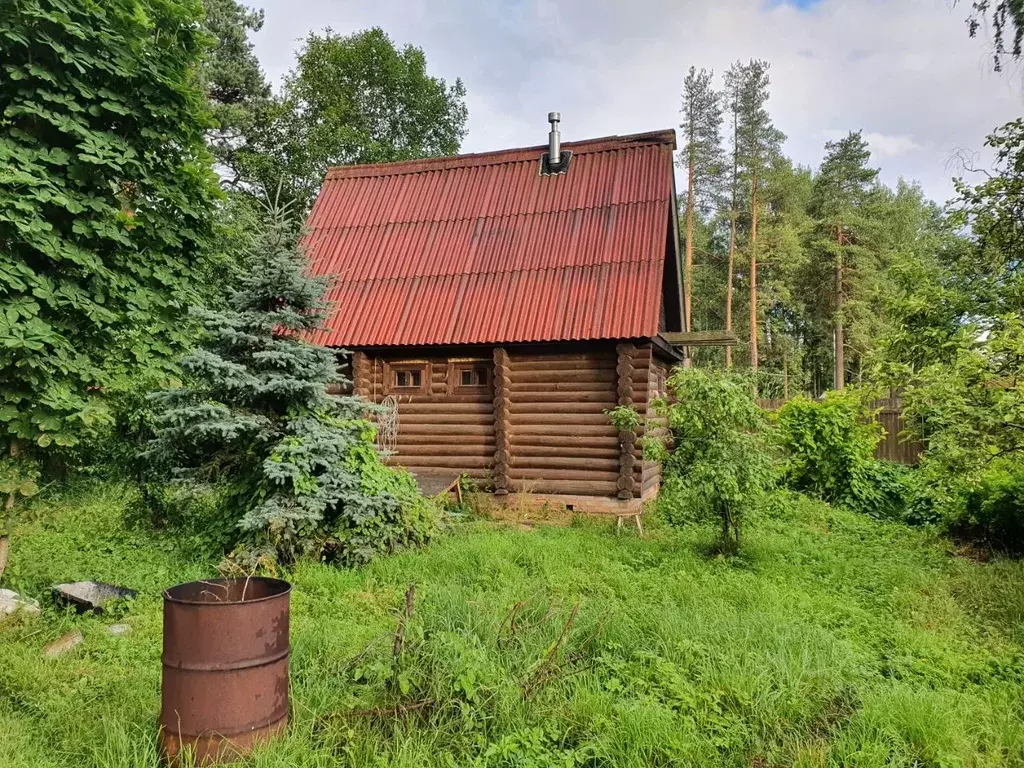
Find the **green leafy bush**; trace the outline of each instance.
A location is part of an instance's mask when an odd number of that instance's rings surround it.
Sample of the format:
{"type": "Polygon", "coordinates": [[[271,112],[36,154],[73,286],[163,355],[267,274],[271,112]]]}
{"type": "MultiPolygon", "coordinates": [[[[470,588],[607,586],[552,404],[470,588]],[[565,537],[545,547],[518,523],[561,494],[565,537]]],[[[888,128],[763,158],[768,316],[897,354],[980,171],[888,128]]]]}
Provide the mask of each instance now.
{"type": "Polygon", "coordinates": [[[627,405],[621,405],[611,409],[606,409],[603,411],[608,418],[610,423],[620,432],[633,432],[640,426],[641,422],[640,414],[633,406],[627,405]]]}
{"type": "Polygon", "coordinates": [[[977,541],[989,547],[1016,555],[1024,555],[1024,466],[1008,464],[1001,464],[993,467],[983,475],[979,484],[964,490],[959,503],[948,506],[945,524],[950,534],[957,538],[977,541]]]}
{"type": "Polygon", "coordinates": [[[673,508],[661,507],[666,520],[671,523],[685,522],[691,519],[715,519],[721,527],[721,545],[726,552],[734,552],[740,547],[743,520],[762,498],[765,490],[774,482],[771,454],[765,436],[767,424],[763,413],[754,400],[750,383],[744,378],[696,368],[679,368],[667,381],[674,400],[656,404],[657,411],[665,415],[672,438],[671,445],[646,442],[645,453],[663,464],[667,497],[677,500],[673,508]]]}
{"type": "Polygon", "coordinates": [[[0,316],[0,452],[6,453],[14,441],[22,461],[72,445],[111,420],[104,392],[118,375],[173,358],[190,339],[192,327],[183,321],[186,309],[219,285],[220,260],[208,248],[218,188],[204,144],[206,118],[203,94],[193,77],[205,43],[199,23],[202,8],[198,2],[18,0],[0,12],[0,113],[3,125],[0,138],[0,280],[4,309],[0,316]]]}
{"type": "Polygon", "coordinates": [[[156,470],[186,489],[217,495],[233,523],[237,562],[247,569],[271,559],[290,561],[302,555],[322,556],[348,564],[360,564],[402,545],[424,541],[433,529],[434,513],[408,474],[383,466],[373,447],[374,427],[363,417],[370,405],[356,398],[327,395],[328,385],[341,382],[336,351],[306,342],[301,335],[318,328],[327,310],[323,300],[325,280],[306,277],[306,259],[297,245],[296,226],[286,210],[272,210],[248,265],[224,310],[199,312],[206,334],[200,346],[182,360],[183,385],[153,395],[155,436],[144,456],[156,470]]]}
{"type": "Polygon", "coordinates": [[[800,396],[786,403],[780,410],[777,417],[779,443],[786,453],[785,481],[794,489],[882,520],[900,518],[910,496],[909,469],[875,459],[874,450],[884,434],[881,425],[871,420],[866,404],[871,392],[851,388],[840,391],[830,391],[820,402],[800,396]]]}

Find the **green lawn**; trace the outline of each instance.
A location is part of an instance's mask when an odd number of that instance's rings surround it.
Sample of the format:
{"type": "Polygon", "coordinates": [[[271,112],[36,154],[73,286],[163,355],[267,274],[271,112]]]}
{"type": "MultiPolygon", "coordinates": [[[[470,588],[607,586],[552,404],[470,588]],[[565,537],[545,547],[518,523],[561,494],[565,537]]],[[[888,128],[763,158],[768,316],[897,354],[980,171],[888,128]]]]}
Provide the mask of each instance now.
{"type": "MultiPolygon", "coordinates": [[[[405,553],[356,572],[303,563],[292,575],[292,724],[286,737],[249,760],[253,766],[826,766],[1024,766],[1024,566],[1007,560],[982,563],[954,556],[949,545],[926,534],[802,502],[751,522],[744,558],[732,562],[710,556],[711,531],[652,529],[644,540],[602,522],[533,529],[484,521],[456,524],[424,551],[405,553]],[[416,604],[399,670],[393,667],[392,639],[404,593],[415,582],[416,604]]],[[[99,578],[140,589],[141,596],[121,619],[132,632],[116,638],[104,628],[116,619],[79,618],[47,609],[41,617],[13,620],[0,627],[0,767],[157,766],[155,722],[159,706],[161,587],[214,573],[212,561],[188,556],[171,540],[124,529],[125,488],[97,486],[34,502],[17,532],[6,583],[44,599],[48,583],[99,578]],[[74,626],[82,630],[87,642],[60,658],[43,661],[40,648],[74,626]]]]}

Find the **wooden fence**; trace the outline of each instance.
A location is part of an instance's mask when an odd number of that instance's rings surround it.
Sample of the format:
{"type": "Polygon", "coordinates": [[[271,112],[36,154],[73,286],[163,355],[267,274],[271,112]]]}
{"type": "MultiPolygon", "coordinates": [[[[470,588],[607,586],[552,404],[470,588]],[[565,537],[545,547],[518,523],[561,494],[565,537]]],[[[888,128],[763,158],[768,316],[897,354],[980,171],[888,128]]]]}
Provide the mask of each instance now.
{"type": "MultiPolygon", "coordinates": [[[[877,458],[907,465],[917,465],[924,446],[918,441],[900,439],[905,426],[902,415],[902,406],[899,398],[883,398],[869,403],[869,409],[877,411],[874,420],[882,425],[886,435],[876,448],[875,454],[877,458]]],[[[757,402],[764,410],[775,411],[782,407],[786,401],[781,399],[762,399],[757,402]]]]}

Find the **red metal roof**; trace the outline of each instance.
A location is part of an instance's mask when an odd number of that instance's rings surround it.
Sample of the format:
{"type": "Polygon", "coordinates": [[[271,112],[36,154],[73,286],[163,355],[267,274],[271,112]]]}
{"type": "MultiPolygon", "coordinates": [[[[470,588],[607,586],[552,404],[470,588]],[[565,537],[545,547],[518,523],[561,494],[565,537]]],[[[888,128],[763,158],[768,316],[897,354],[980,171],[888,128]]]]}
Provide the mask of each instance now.
{"type": "Polygon", "coordinates": [[[325,345],[350,347],[519,342],[653,337],[658,333],[664,263],[674,207],[673,130],[563,144],[573,155],[566,174],[540,175],[540,159],[547,146],[397,163],[331,168],[310,215],[306,242],[314,273],[335,278],[328,297],[335,304],[331,319],[311,339],[325,345]]]}

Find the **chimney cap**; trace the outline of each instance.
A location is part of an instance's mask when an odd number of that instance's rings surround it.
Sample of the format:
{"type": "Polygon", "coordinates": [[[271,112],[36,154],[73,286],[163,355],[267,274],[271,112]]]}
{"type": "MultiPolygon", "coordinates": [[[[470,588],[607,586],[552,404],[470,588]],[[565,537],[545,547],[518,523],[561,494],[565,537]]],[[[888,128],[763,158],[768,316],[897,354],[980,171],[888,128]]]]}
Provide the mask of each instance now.
{"type": "Polygon", "coordinates": [[[560,122],[560,112],[556,111],[548,112],[548,122],[560,122]]]}

